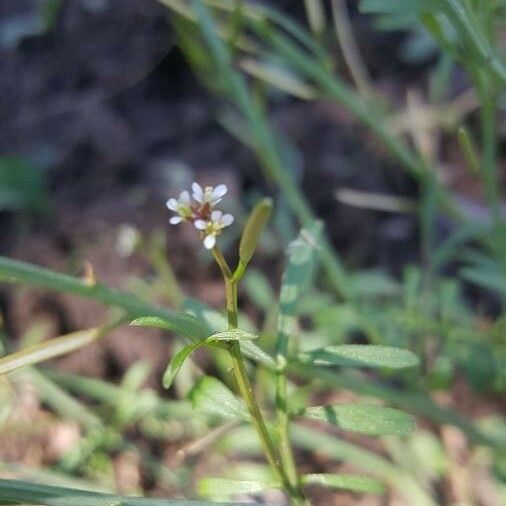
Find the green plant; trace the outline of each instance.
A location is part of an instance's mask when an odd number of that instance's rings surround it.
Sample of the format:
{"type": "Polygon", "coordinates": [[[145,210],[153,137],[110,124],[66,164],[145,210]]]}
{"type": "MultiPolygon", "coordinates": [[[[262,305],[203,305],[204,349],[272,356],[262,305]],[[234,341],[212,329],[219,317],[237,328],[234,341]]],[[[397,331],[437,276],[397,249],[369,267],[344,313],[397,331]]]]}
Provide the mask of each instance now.
{"type": "MultiPolygon", "coordinates": [[[[193,351],[201,347],[220,349],[229,354],[239,398],[216,378],[202,376],[188,394],[196,410],[226,419],[231,418],[254,426],[270,469],[270,479],[264,482],[251,480],[228,481],[223,478],[208,478],[200,487],[201,492],[221,499],[228,489],[230,495],[267,488],[282,488],[295,504],[307,504],[302,487],[309,483],[319,483],[327,486],[375,493],[383,489],[376,480],[363,477],[332,475],[300,475],[295,464],[290,434],[292,419],[301,417],[321,420],[340,428],[370,435],[407,434],[415,427],[412,417],[398,410],[373,404],[349,404],[306,407],[290,402],[288,372],[295,363],[325,367],[400,369],[414,367],[419,362],[410,351],[385,346],[345,345],[319,348],[299,354],[291,338],[298,300],[313,270],[318,250],[320,226],[317,222],[309,229],[305,229],[289,248],[289,262],[284,275],[280,298],[280,309],[274,357],[255,345],[256,334],[238,327],[237,287],[246,272],[272,208],[271,200],[265,199],[256,206],[245,225],[239,247],[239,260],[236,268],[232,269],[219,248],[216,239],[226,225],[232,222],[232,217],[214,209],[227,190],[224,186],[203,189],[195,183],[193,203],[187,191],[182,193],[179,200],[171,199],[168,203],[169,208],[178,214],[170,222],[192,222],[200,233],[204,244],[213,254],[224,280],[227,304],[227,327],[216,329],[211,328],[207,317],[151,308],[131,296],[112,291],[100,285],[75,280],[9,260],[2,260],[0,267],[3,279],[10,281],[23,281],[72,292],[124,308],[128,315],[100,329],[93,329],[38,343],[0,359],[0,374],[12,373],[18,369],[76,349],[100,337],[133,316],[132,325],[174,330],[185,335],[189,343],[172,357],[163,379],[164,387],[169,388],[183,364],[193,351]],[[266,411],[260,405],[251,382],[245,355],[267,367],[275,385],[275,421],[269,420],[266,411]]],[[[4,500],[43,501],[46,488],[28,487],[33,493],[17,493],[20,485],[5,483],[0,488],[0,498],[4,500]]],[[[135,414],[131,408],[119,420],[130,421],[135,414]]],[[[97,427],[94,417],[90,417],[91,428],[97,427]]],[[[154,408],[157,404],[153,398],[150,402],[154,408]]],[[[114,430],[122,430],[117,424],[114,430]]]]}
{"type": "MultiPolygon", "coordinates": [[[[152,285],[143,284],[143,297],[108,289],[91,275],[82,280],[6,258],[0,258],[0,280],[60,291],[99,301],[115,309],[106,325],[30,345],[0,358],[0,395],[12,404],[7,382],[30,378],[42,399],[56,412],[77,421],[84,432],[83,440],[58,465],[63,472],[93,477],[103,472],[108,454],[133,447],[123,433],[133,426],[162,440],[190,435],[191,445],[183,447],[182,455],[217,451],[235,463],[199,481],[197,492],[209,500],[228,500],[236,495],[281,488],[294,504],[306,504],[309,486],[366,493],[382,493],[385,484],[397,489],[414,506],[440,505],[440,481],[452,466],[449,454],[436,461],[444,446],[434,432],[417,432],[410,438],[415,414],[429,420],[434,427],[454,426],[492,460],[496,476],[501,477],[506,443],[503,422],[476,423],[433,399],[433,391],[450,389],[455,378],[462,375],[475,390],[487,396],[504,393],[504,311],[495,318],[485,318],[462,297],[464,283],[470,282],[498,296],[504,306],[506,263],[505,226],[498,180],[498,114],[505,83],[505,71],[497,50],[498,24],[504,18],[504,2],[483,3],[471,0],[409,0],[409,9],[395,0],[363,0],[361,10],[375,17],[380,27],[422,30],[438,57],[422,107],[413,94],[405,108],[394,107],[374,86],[355,43],[344,1],[331,1],[336,40],[353,82],[348,83],[334,63],[328,43],[331,24],[324,19],[323,2],[305,2],[311,34],[276,10],[234,0],[160,0],[172,10],[181,48],[207,87],[220,99],[220,122],[255,153],[267,179],[279,191],[284,223],[295,217],[303,230],[287,247],[287,261],[279,297],[273,293],[268,274],[249,266],[273,204],[265,198],[254,208],[242,231],[236,264],[229,263],[217,240],[234,218],[215,209],[227,188],[195,188],[166,203],[174,213],[171,223],[192,223],[221,271],[226,297],[226,317],[197,300],[186,299],[165,257],[163,241],[154,235],[145,247],[158,278],[152,285]],[[294,147],[271,127],[267,116],[271,87],[303,100],[331,100],[345,108],[383,144],[391,165],[406,171],[419,187],[419,199],[346,193],[347,202],[389,211],[415,212],[420,223],[420,266],[408,266],[399,280],[374,271],[351,272],[332,246],[290,168],[294,147]],[[185,342],[175,348],[162,382],[187,399],[166,401],[153,391],[140,388],[147,367],[139,363],[126,373],[120,384],[34,368],[39,362],[85,346],[126,322],[176,333],[185,342]],[[457,133],[464,162],[481,182],[492,219],[484,224],[468,214],[437,176],[441,161],[436,150],[425,142],[428,129],[442,135],[457,133]],[[369,476],[301,471],[299,452],[318,452],[333,462],[351,463],[369,476]],[[452,101],[448,95],[449,75],[458,63],[469,73],[470,91],[452,101]],[[368,436],[390,436],[384,443],[386,457],[348,441],[341,432],[352,431],[368,436]],[[238,291],[241,286],[265,318],[261,329],[239,312],[238,291]],[[192,352],[205,347],[216,375],[209,376],[189,366],[192,352]],[[453,227],[451,235],[438,242],[435,223],[440,213],[449,216],[453,227]],[[339,390],[368,398],[367,402],[333,402],[339,390]],[[463,124],[477,108],[479,143],[463,124]],[[163,294],[174,309],[163,308],[145,301],[155,294],[163,294]],[[243,461],[242,453],[263,456],[269,466],[243,461]],[[443,275],[445,268],[455,263],[460,270],[457,279],[443,275]],[[99,405],[96,410],[68,395],[67,390],[99,405]],[[325,275],[320,283],[312,283],[320,264],[325,275]],[[314,397],[329,399],[324,405],[312,405],[314,397]],[[163,422],[176,421],[177,430],[168,430],[163,422]],[[371,344],[355,344],[352,335],[371,344]]],[[[62,504],[158,504],[154,501],[76,491],[80,484],[59,488],[7,480],[0,481],[0,503],[62,504]]],[[[186,496],[194,493],[186,468],[168,470],[150,454],[139,452],[152,473],[180,486],[186,496]]],[[[286,227],[277,225],[280,239],[287,236],[286,227]]],[[[54,477],[38,476],[43,482],[54,477]]]]}

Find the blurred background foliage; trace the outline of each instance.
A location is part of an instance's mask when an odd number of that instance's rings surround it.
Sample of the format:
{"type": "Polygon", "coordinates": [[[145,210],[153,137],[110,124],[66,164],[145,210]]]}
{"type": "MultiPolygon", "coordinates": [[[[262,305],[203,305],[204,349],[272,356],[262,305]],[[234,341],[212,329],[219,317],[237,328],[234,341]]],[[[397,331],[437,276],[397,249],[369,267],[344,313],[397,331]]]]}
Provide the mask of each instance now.
{"type": "MultiPolygon", "coordinates": [[[[391,485],[386,499],[311,488],[314,504],[445,504],[499,506],[505,499],[506,462],[504,412],[506,345],[506,227],[504,215],[504,27],[506,4],[500,0],[402,0],[241,2],[208,0],[218,33],[197,14],[194,1],[4,0],[0,6],[0,151],[0,254],[77,276],[92,276],[148,301],[202,313],[219,325],[222,317],[190,298],[220,309],[224,297],[218,275],[192,234],[168,229],[164,201],[194,181],[228,184],[237,224],[221,243],[232,255],[248,212],[261,195],[274,196],[275,214],[241,293],[245,329],[261,329],[261,347],[273,351],[281,274],[288,245],[316,215],[325,225],[319,267],[299,303],[295,341],[301,353],[327,344],[369,343],[409,348],[422,359],[419,374],[317,372],[300,364],[292,370],[294,404],[318,398],[343,401],[362,395],[394,404],[418,416],[418,430],[410,436],[369,441],[335,432],[315,433],[309,425],[298,425],[293,435],[298,460],[305,472],[346,471],[351,463],[391,485]],[[403,483],[413,484],[411,502],[401,495],[403,483]]],[[[236,422],[193,409],[187,395],[196,378],[213,373],[232,388],[227,362],[219,352],[200,354],[184,365],[171,393],[161,393],[160,379],[168,358],[180,348],[169,332],[123,328],[46,368],[29,367],[11,374],[0,386],[0,473],[4,476],[119,493],[177,497],[201,496],[222,499],[203,477],[212,473],[239,479],[266,478],[254,432],[236,422]]],[[[111,319],[110,310],[60,294],[1,286],[0,299],[3,321],[2,348],[5,354],[53,336],[100,325],[111,319]]],[[[267,370],[258,370],[258,392],[268,406],[272,401],[267,370]]]]}

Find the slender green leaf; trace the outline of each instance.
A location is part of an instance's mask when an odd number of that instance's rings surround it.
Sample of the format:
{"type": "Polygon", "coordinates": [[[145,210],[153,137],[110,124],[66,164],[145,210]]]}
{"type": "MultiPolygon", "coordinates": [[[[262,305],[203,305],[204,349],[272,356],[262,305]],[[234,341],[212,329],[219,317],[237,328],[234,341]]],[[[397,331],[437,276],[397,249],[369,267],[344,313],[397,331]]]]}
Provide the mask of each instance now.
{"type": "Polygon", "coordinates": [[[481,170],[481,162],[474,143],[472,139],[468,129],[461,125],[457,132],[457,136],[459,143],[461,149],[467,162],[468,168],[472,170],[476,174],[480,174],[481,170]]]}
{"type": "Polygon", "coordinates": [[[193,404],[194,408],[207,414],[211,414],[226,418],[237,418],[249,420],[249,416],[243,404],[224,384],[214,377],[206,376],[202,376],[197,382],[190,392],[189,397],[193,404]]]}
{"type": "Polygon", "coordinates": [[[399,348],[376,345],[339,345],[320,348],[301,355],[301,361],[321,365],[351,367],[382,367],[395,369],[408,368],[417,366],[419,362],[418,358],[411,351],[399,348]]]}
{"type": "Polygon", "coordinates": [[[132,317],[137,317],[150,315],[159,317],[170,323],[172,330],[181,334],[194,341],[204,339],[207,335],[204,326],[195,318],[190,315],[176,312],[163,308],[157,307],[145,302],[133,295],[111,289],[101,283],[91,284],[85,281],[33,265],[4,257],[0,257],[0,281],[11,283],[20,283],[73,294],[99,301],[109,306],[121,307],[132,317]]]}
{"type": "Polygon", "coordinates": [[[204,497],[216,500],[225,500],[240,494],[246,494],[257,493],[266,490],[279,488],[279,484],[273,481],[271,482],[266,482],[246,480],[233,480],[229,479],[208,477],[201,480],[198,484],[198,493],[204,497]]]}
{"type": "Polygon", "coordinates": [[[298,362],[289,365],[289,370],[293,373],[309,380],[316,380],[333,392],[337,389],[346,389],[362,395],[374,397],[426,417],[440,424],[446,424],[458,427],[475,443],[499,448],[506,448],[506,438],[498,437],[478,429],[475,425],[452,410],[438,405],[426,393],[415,391],[407,391],[382,384],[377,381],[373,381],[358,374],[354,371],[349,371],[338,373],[328,369],[298,362]]]}
{"type": "Polygon", "coordinates": [[[381,494],[385,492],[385,487],[382,482],[368,477],[352,475],[336,474],[308,474],[301,477],[303,485],[321,485],[329,488],[341,490],[347,490],[355,492],[377,494],[381,494]]]}
{"type": "MultiPolygon", "coordinates": [[[[29,504],[49,506],[173,506],[214,506],[215,503],[204,501],[174,501],[120,496],[67,488],[42,485],[21,481],[0,479],[0,504],[10,505],[17,504],[29,504]]],[[[239,506],[238,503],[219,503],[223,506],[239,506]]]]}
{"type": "Polygon", "coordinates": [[[271,369],[275,368],[276,363],[272,356],[267,353],[251,341],[240,341],[240,345],[241,351],[245,356],[271,369]]]}
{"type": "Polygon", "coordinates": [[[172,330],[172,326],[170,322],[163,318],[154,316],[145,316],[134,319],[129,325],[143,327],[163,329],[164,330],[172,330]]]}
{"type": "Polygon", "coordinates": [[[103,328],[94,328],[75,332],[70,334],[42,342],[1,358],[0,359],[0,375],[9,373],[19,368],[38,363],[79,349],[99,338],[103,333],[103,328]]]}
{"type": "Polygon", "coordinates": [[[174,356],[170,361],[164,373],[162,382],[164,389],[169,389],[171,386],[174,379],[184,363],[189,356],[197,349],[205,344],[205,342],[198,342],[196,343],[192,343],[185,346],[180,350],[174,356]]]}
{"type": "Polygon", "coordinates": [[[259,335],[239,329],[231,329],[226,331],[215,333],[205,340],[210,343],[214,341],[249,341],[257,339],[259,335]]]}
{"type": "Polygon", "coordinates": [[[495,271],[491,269],[482,268],[467,267],[460,270],[460,274],[463,278],[472,283],[481,287],[501,293],[506,293],[506,285],[504,276],[502,276],[499,270],[495,271]]]}
{"type": "MultiPolygon", "coordinates": [[[[199,301],[194,299],[186,299],[184,307],[186,312],[196,317],[206,327],[207,335],[218,332],[227,326],[227,320],[223,315],[211,309],[199,301]]],[[[255,361],[264,365],[269,368],[274,368],[276,364],[274,359],[268,354],[251,341],[243,339],[240,343],[241,350],[245,356],[255,361]]],[[[239,321],[241,326],[245,327],[244,322],[239,321]]]]}
{"type": "Polygon", "coordinates": [[[371,435],[383,436],[386,435],[396,435],[400,436],[410,434],[415,428],[415,421],[412,416],[399,410],[380,406],[372,404],[361,404],[352,403],[348,404],[344,404],[308,407],[300,414],[306,417],[315,419],[325,421],[338,427],[345,430],[371,435]]]}
{"type": "Polygon", "coordinates": [[[308,427],[304,427],[298,424],[293,424],[291,432],[294,444],[300,448],[341,461],[349,462],[366,472],[394,486],[407,499],[409,506],[436,506],[435,501],[419,482],[415,479],[405,470],[392,464],[391,462],[372,452],[344,440],[331,435],[322,433],[308,427]]]}
{"type": "Polygon", "coordinates": [[[240,63],[240,67],[247,73],[299,99],[306,100],[315,99],[317,95],[316,90],[307,84],[295,74],[281,65],[276,65],[270,62],[264,62],[249,58],[243,58],[240,63]]]}
{"type": "Polygon", "coordinates": [[[297,239],[290,244],[288,249],[289,253],[288,265],[283,275],[280,297],[280,307],[278,321],[276,352],[278,358],[286,359],[289,336],[292,330],[297,306],[302,291],[314,267],[317,255],[319,237],[321,233],[322,227],[321,222],[316,221],[309,227],[302,229],[297,239]]]}

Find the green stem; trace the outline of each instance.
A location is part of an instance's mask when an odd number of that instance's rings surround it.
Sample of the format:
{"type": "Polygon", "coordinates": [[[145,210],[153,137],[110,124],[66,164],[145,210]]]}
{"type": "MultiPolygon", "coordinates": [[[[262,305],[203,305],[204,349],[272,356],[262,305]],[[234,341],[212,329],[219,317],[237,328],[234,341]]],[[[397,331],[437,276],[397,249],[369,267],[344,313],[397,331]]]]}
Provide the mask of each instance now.
{"type": "Polygon", "coordinates": [[[481,121],[483,149],[482,157],[483,163],[483,173],[486,196],[490,206],[492,218],[496,226],[501,220],[499,185],[497,179],[497,136],[496,125],[497,101],[495,96],[487,90],[484,90],[480,93],[481,97],[481,121]]]}
{"type": "Polygon", "coordinates": [[[277,424],[280,444],[279,448],[281,459],[291,485],[291,486],[300,492],[300,481],[295,462],[290,436],[289,428],[290,418],[288,413],[287,398],[287,383],[286,370],[278,370],[276,376],[276,404],[277,424]]]}
{"type": "MultiPolygon", "coordinates": [[[[259,407],[246,371],[244,359],[238,341],[234,341],[229,344],[228,350],[231,356],[234,373],[240,394],[244,401],[250,414],[252,422],[258,435],[267,460],[277,478],[295,506],[304,506],[308,504],[298,486],[292,485],[292,481],[289,477],[277,452],[261,411],[259,407]]],[[[238,281],[234,277],[220,249],[216,246],[212,251],[223,275],[226,289],[226,300],[229,329],[237,329],[238,321],[237,288],[238,281]]]]}

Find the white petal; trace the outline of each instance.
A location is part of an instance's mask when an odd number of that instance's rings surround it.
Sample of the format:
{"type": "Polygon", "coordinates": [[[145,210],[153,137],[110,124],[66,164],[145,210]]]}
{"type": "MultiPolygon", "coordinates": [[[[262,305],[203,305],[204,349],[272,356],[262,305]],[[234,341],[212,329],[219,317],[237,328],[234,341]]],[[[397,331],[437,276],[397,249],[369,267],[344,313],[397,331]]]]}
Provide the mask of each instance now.
{"type": "Polygon", "coordinates": [[[229,226],[234,222],[234,218],[233,215],[229,214],[224,214],[220,221],[223,227],[229,226]]]}
{"type": "Polygon", "coordinates": [[[221,219],[223,214],[222,211],[218,210],[214,210],[211,214],[211,220],[214,222],[219,222],[221,219]]]}
{"type": "Polygon", "coordinates": [[[204,220],[200,219],[199,219],[194,222],[194,226],[199,230],[204,230],[207,228],[208,224],[208,222],[204,220]]]}
{"type": "Polygon", "coordinates": [[[192,185],[193,198],[198,202],[201,203],[203,202],[204,194],[204,192],[202,188],[198,183],[194,182],[192,185]]]}
{"type": "Polygon", "coordinates": [[[177,211],[178,206],[178,202],[175,198],[171,198],[166,202],[166,206],[167,206],[169,210],[176,211],[177,211]]]}
{"type": "Polygon", "coordinates": [[[212,195],[214,200],[220,199],[226,194],[228,190],[226,185],[225,184],[221,184],[214,188],[212,195]]]}
{"type": "Polygon", "coordinates": [[[180,193],[179,199],[179,203],[186,205],[190,205],[190,196],[188,191],[184,191],[180,193]]]}
{"type": "Polygon", "coordinates": [[[171,225],[176,225],[182,222],[183,220],[184,219],[180,216],[172,216],[169,221],[171,225]]]}
{"type": "Polygon", "coordinates": [[[215,235],[209,235],[207,236],[206,236],[203,242],[204,245],[206,249],[213,249],[216,243],[216,239],[215,235]]]}

